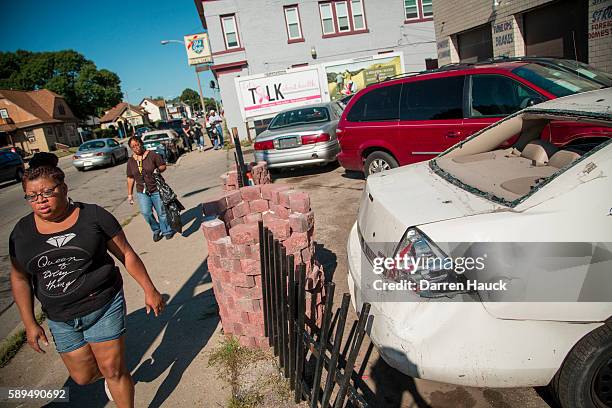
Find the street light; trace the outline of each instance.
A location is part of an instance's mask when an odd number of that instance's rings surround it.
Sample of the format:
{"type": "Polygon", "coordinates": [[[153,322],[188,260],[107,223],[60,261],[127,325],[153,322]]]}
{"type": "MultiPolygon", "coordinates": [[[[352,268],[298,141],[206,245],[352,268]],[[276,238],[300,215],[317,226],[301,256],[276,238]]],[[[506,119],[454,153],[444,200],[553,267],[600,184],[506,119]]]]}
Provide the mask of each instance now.
{"type": "MultiPolygon", "coordinates": [[[[205,110],[203,94],[200,79],[197,67],[193,67],[195,68],[195,73],[198,85],[202,113],[205,110]]],[[[170,43],[173,43],[184,44],[184,42],[179,40],[162,40],[160,41],[161,45],[166,45],[170,43]]]]}

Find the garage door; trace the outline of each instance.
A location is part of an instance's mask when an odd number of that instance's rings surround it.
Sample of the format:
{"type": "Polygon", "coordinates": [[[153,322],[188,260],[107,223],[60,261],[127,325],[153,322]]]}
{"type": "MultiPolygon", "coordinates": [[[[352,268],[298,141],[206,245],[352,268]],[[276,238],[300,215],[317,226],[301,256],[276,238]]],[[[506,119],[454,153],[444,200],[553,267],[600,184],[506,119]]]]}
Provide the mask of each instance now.
{"type": "Polygon", "coordinates": [[[474,29],[461,33],[457,35],[458,47],[460,61],[463,62],[471,63],[485,60],[493,57],[493,52],[491,26],[490,24],[485,24],[474,29]]]}
{"type": "Polygon", "coordinates": [[[527,56],[538,56],[561,57],[588,62],[588,1],[563,0],[535,9],[524,14],[524,26],[525,48],[527,56]]]}

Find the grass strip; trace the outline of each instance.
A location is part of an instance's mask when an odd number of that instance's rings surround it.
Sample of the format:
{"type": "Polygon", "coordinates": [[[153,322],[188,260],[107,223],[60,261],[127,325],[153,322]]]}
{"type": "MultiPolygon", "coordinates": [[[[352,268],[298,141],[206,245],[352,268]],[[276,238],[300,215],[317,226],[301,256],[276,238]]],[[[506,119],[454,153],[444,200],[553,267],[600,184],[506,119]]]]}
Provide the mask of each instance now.
{"type": "MultiPolygon", "coordinates": [[[[27,339],[25,329],[22,328],[8,338],[4,340],[0,346],[0,368],[6,366],[14,356],[15,356],[27,339]]],[[[41,312],[36,316],[36,320],[40,325],[45,320],[45,316],[43,312],[41,312]]]]}

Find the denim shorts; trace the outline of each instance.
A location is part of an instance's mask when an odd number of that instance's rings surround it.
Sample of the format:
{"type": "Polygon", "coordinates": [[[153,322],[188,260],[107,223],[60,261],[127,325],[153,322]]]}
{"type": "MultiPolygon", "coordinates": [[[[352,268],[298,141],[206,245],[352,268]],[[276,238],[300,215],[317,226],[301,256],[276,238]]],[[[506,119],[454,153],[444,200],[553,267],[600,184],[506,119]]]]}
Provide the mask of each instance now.
{"type": "Polygon", "coordinates": [[[48,319],[48,325],[54,340],[56,348],[59,353],[67,353],[78,349],[84,346],[88,343],[95,343],[113,340],[120,338],[125,332],[125,324],[126,308],[123,290],[120,290],[111,301],[101,308],[82,317],[77,318],[64,322],[59,322],[48,319]]]}

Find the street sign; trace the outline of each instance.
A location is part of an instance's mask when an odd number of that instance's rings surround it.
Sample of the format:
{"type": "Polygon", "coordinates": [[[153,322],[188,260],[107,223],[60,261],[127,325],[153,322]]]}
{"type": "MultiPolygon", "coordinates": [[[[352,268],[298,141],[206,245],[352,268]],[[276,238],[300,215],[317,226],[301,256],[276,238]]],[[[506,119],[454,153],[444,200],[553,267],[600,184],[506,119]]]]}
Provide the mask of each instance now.
{"type": "Polygon", "coordinates": [[[189,65],[194,65],[212,62],[212,55],[207,33],[196,34],[184,36],[184,41],[189,65]]]}

